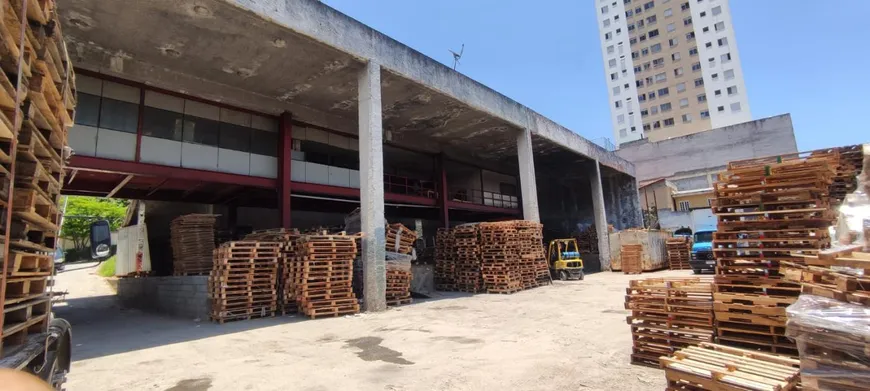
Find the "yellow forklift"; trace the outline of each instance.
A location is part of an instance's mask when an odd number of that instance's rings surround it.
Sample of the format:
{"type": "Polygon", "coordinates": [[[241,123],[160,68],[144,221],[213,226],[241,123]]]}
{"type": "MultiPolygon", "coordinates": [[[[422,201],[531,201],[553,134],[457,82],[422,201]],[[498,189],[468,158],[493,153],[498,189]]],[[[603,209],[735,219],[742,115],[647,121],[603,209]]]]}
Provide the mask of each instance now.
{"type": "Polygon", "coordinates": [[[582,280],[585,278],[583,261],[580,257],[577,241],[573,239],[554,239],[549,243],[548,256],[548,260],[552,277],[563,281],[572,280],[582,280]]]}

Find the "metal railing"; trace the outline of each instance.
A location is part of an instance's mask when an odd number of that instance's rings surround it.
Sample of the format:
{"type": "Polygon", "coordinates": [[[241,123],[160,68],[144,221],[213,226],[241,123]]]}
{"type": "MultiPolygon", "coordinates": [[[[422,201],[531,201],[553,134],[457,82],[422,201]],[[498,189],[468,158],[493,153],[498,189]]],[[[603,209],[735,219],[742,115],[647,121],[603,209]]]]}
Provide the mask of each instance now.
{"type": "Polygon", "coordinates": [[[436,186],[434,182],[430,180],[423,180],[386,174],[384,176],[384,191],[388,193],[418,196],[435,199],[439,198],[436,186]]]}
{"type": "Polygon", "coordinates": [[[519,198],[516,196],[512,196],[495,192],[485,191],[477,189],[459,189],[453,188],[448,192],[449,200],[460,202],[465,202],[473,204],[513,209],[519,208],[519,198]]]}

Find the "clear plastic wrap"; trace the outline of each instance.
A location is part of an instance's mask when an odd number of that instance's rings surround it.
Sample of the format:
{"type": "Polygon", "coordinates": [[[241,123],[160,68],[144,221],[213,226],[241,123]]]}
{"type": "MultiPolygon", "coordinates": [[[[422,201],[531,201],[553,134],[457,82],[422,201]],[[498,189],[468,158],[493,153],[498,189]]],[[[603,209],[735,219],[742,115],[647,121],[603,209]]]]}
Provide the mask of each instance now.
{"type": "Polygon", "coordinates": [[[798,301],[787,308],[788,323],[785,334],[797,342],[801,363],[801,373],[804,389],[817,390],[870,390],[870,307],[847,303],[823,297],[803,294],[799,297],[798,301]]]}

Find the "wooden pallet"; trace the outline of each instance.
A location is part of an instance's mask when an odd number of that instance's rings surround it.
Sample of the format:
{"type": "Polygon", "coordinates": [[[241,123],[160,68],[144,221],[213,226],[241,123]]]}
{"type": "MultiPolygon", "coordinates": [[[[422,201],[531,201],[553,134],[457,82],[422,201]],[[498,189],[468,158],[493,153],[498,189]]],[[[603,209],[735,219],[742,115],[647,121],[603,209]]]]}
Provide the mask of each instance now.
{"type": "Polygon", "coordinates": [[[668,382],[668,389],[698,389],[724,391],[739,390],[795,390],[800,380],[797,360],[740,349],[707,343],[703,343],[698,346],[693,346],[677,351],[673,356],[660,358],[660,363],[665,372],[665,376],[668,382]]]}
{"type": "Polygon", "coordinates": [[[643,271],[642,257],[643,251],[643,246],[639,244],[623,244],[620,251],[620,254],[622,262],[622,270],[624,274],[641,274],[643,271]]]}

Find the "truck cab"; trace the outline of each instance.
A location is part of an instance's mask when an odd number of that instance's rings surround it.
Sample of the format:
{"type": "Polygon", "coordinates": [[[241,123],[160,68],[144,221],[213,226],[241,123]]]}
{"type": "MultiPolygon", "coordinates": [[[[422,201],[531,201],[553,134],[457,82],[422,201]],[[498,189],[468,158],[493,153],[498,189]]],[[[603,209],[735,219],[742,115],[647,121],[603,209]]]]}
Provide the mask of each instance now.
{"type": "Polygon", "coordinates": [[[712,249],[712,243],[714,230],[699,230],[694,233],[693,238],[693,242],[691,253],[690,266],[695,274],[699,274],[705,271],[715,272],[716,262],[712,249]]]}

